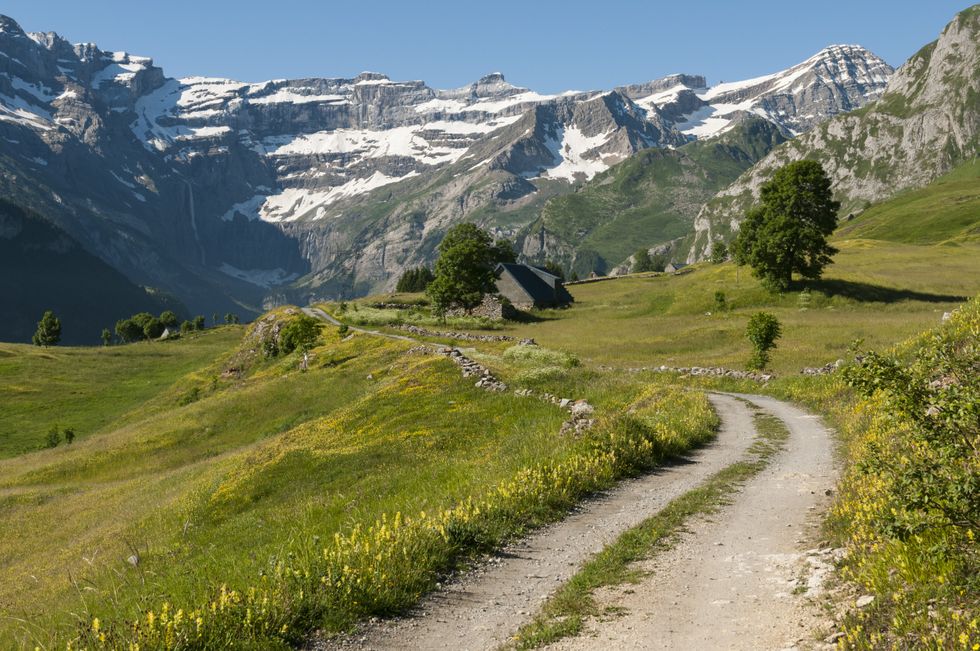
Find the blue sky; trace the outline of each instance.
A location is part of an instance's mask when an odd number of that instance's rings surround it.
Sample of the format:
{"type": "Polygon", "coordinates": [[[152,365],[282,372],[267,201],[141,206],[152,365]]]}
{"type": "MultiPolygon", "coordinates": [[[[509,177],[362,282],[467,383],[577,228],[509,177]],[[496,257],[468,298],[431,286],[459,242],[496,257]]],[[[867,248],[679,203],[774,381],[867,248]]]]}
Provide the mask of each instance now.
{"type": "Polygon", "coordinates": [[[868,1],[864,0],[778,1],[687,1],[578,0],[404,1],[194,0],[147,2],[139,0],[2,0],[0,11],[18,20],[28,31],[56,31],[72,41],[91,41],[108,50],[122,50],[153,57],[169,76],[209,75],[249,81],[310,76],[352,76],[363,70],[381,71],[394,79],[422,79],[438,89],[464,85],[491,71],[502,71],[509,81],[543,92],[595,89],[652,79],[674,72],[705,74],[711,84],[766,74],[796,64],[830,43],[861,43],[896,67],[937,35],[956,12],[970,5],[964,0],[868,1]]]}

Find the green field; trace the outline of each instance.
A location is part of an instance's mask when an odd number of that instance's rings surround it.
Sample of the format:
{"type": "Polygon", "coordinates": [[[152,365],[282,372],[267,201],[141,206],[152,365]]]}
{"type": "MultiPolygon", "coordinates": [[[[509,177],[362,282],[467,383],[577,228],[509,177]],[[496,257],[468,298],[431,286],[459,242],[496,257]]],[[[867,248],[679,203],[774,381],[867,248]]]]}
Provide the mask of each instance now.
{"type": "Polygon", "coordinates": [[[149,400],[171,388],[176,380],[193,370],[207,366],[228,350],[241,336],[240,328],[225,327],[191,335],[178,342],[143,343],[118,347],[63,347],[37,348],[32,346],[0,343],[0,393],[3,397],[3,417],[0,421],[0,458],[40,448],[50,427],[73,427],[80,440],[99,432],[131,410],[142,411],[149,400]]]}

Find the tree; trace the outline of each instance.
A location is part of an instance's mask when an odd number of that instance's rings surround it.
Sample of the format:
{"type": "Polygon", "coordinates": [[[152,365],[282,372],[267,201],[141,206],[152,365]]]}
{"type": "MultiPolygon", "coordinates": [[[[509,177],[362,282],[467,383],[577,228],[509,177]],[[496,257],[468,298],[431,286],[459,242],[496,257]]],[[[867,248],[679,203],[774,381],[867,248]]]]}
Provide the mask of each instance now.
{"type": "Polygon", "coordinates": [[[480,304],[485,294],[495,291],[496,279],[493,270],[503,252],[495,245],[487,232],[470,223],[460,223],[450,229],[438,247],[439,255],[435,265],[435,277],[426,290],[437,313],[443,314],[451,305],[459,305],[468,309],[480,304]]]}
{"type": "Polygon", "coordinates": [[[320,333],[321,322],[317,319],[304,314],[292,320],[281,329],[279,340],[279,347],[282,352],[287,354],[298,349],[304,352],[315,346],[320,333]]]}
{"type": "Polygon", "coordinates": [[[406,270],[399,279],[395,291],[408,293],[421,292],[425,291],[434,278],[432,271],[427,267],[422,266],[406,270]]]}
{"type": "Polygon", "coordinates": [[[547,260],[544,265],[545,270],[553,275],[565,280],[565,274],[563,269],[559,263],[553,260],[547,260]]]}
{"type": "Polygon", "coordinates": [[[143,330],[144,337],[151,340],[157,339],[162,335],[165,328],[164,324],[157,318],[154,317],[144,323],[143,330]]]}
{"type": "Polygon", "coordinates": [[[715,242],[712,247],[711,262],[715,264],[720,264],[725,262],[728,258],[729,253],[728,248],[723,242],[715,242]]]}
{"type": "Polygon", "coordinates": [[[206,327],[205,317],[202,315],[196,315],[193,320],[194,330],[204,330],[206,327]]]}
{"type": "Polygon", "coordinates": [[[63,435],[66,443],[70,445],[73,441],[76,435],[73,428],[64,428],[63,435]]]}
{"type": "Polygon", "coordinates": [[[55,345],[60,341],[61,333],[61,325],[60,321],[51,310],[46,310],[43,315],[32,338],[33,344],[39,346],[48,346],[55,345]]]}
{"type": "Polygon", "coordinates": [[[640,248],[634,255],[634,260],[631,271],[634,273],[646,272],[653,271],[653,262],[646,248],[640,248]]]}
{"type": "Polygon", "coordinates": [[[781,335],[781,325],[773,314],[765,312],[759,312],[752,315],[746,329],[746,336],[753,345],[753,353],[749,361],[749,368],[756,369],[765,368],[769,361],[769,353],[775,346],[775,342],[781,335]]]}
{"type": "Polygon", "coordinates": [[[184,320],[180,325],[180,331],[182,335],[187,334],[195,330],[195,324],[188,320],[184,320]]]}
{"type": "Polygon", "coordinates": [[[49,430],[45,440],[46,447],[50,448],[54,448],[58,446],[61,440],[61,433],[56,424],[49,430]]]}
{"type": "Polygon", "coordinates": [[[112,333],[108,328],[103,328],[101,334],[101,338],[103,346],[107,346],[111,345],[112,333]]]}
{"type": "Polygon", "coordinates": [[[240,322],[238,314],[232,313],[226,313],[224,317],[224,322],[227,324],[237,324],[240,322]]]}
{"type": "Polygon", "coordinates": [[[131,342],[141,340],[144,336],[143,331],[143,327],[138,324],[133,318],[118,320],[115,326],[115,331],[118,337],[124,342],[131,342]]]}
{"type": "Polygon", "coordinates": [[[828,244],[826,239],[836,228],[840,203],[833,200],[830,181],[819,162],[808,160],[802,160],[787,165],[776,171],[771,180],[761,187],[761,204],[750,210],[743,221],[732,248],[737,263],[751,265],[754,274],[772,291],[785,291],[791,284],[793,272],[805,278],[819,278],[837,250],[828,244]]]}
{"type": "Polygon", "coordinates": [[[178,320],[177,316],[172,310],[167,310],[162,312],[159,318],[160,322],[166,327],[176,326],[178,324],[178,320]]]}
{"type": "Polygon", "coordinates": [[[492,245],[492,255],[494,263],[516,263],[517,257],[511,242],[505,239],[499,239],[492,245]]]}
{"type": "Polygon", "coordinates": [[[212,316],[212,323],[214,326],[218,325],[219,321],[219,316],[217,313],[213,313],[212,316]]]}

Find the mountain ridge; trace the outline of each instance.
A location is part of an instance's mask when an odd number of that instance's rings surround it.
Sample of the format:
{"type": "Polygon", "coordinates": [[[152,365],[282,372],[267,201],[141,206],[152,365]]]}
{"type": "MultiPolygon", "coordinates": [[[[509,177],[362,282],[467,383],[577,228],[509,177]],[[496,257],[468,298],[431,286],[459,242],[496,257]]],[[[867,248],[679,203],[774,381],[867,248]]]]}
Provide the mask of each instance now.
{"type": "Polygon", "coordinates": [[[828,49],[789,70],[808,81],[796,95],[793,86],[774,90],[787,70],[755,84],[756,95],[725,104],[709,116],[704,77],[681,74],[609,90],[544,95],[511,84],[498,72],[459,88],[439,91],[420,81],[394,81],[381,73],[365,72],[353,78],[315,78],[249,83],[206,77],[169,78],[149,57],[100,50],[93,44],[72,45],[53,32],[29,35],[6,16],[0,25],[0,136],[18,144],[0,153],[0,193],[48,216],[85,246],[140,285],[160,287],[181,297],[193,310],[255,312],[282,301],[317,296],[347,296],[392,286],[403,269],[431,262],[440,233],[457,221],[472,220],[504,237],[514,237],[536,218],[549,197],[565,194],[643,149],[680,147],[698,136],[684,131],[692,116],[719,131],[749,116],[763,117],[789,133],[806,112],[828,116],[853,107],[879,92],[890,67],[865,49],[828,49]],[[828,68],[848,71],[847,56],[862,58],[859,73],[824,81],[816,72],[817,62],[836,56],[846,57],[828,68]]]}

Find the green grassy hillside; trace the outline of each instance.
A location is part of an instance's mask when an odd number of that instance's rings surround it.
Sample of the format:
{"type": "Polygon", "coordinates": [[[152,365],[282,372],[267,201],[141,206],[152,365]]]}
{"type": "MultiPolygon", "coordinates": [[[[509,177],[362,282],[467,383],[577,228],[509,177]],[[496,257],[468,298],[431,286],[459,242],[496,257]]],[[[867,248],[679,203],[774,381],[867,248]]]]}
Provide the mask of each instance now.
{"type": "Polygon", "coordinates": [[[321,343],[311,351],[310,370],[299,371],[300,354],[264,360],[254,324],[247,332],[230,327],[171,343],[136,344],[104,350],[64,348],[49,352],[16,345],[3,347],[7,383],[20,387],[20,421],[29,423],[26,396],[61,390],[75,395],[75,403],[56,403],[44,419],[61,422],[90,419],[94,431],[71,444],[0,460],[0,611],[0,647],[61,646],[84,630],[91,644],[118,647],[133,639],[148,649],[173,645],[147,629],[134,633],[130,624],[162,609],[205,612],[223,585],[240,595],[261,594],[272,629],[252,627],[260,618],[256,603],[215,614],[191,634],[199,648],[223,647],[229,640],[274,649],[313,628],[346,626],[356,617],[395,611],[410,605],[461,554],[487,547],[536,523],[553,519],[582,495],[709,437],[713,418],[702,395],[648,386],[631,378],[598,377],[566,355],[557,368],[546,354],[547,378],[533,373],[540,361],[506,354],[498,346],[480,358],[510,381],[589,400],[601,414],[594,436],[571,437],[558,434],[568,413],[545,401],[478,389],[445,357],[410,353],[411,343],[324,328],[321,343]],[[352,551],[338,557],[373,586],[353,602],[338,587],[296,586],[297,578],[330,571],[334,536],[356,536],[382,517],[404,520],[383,553],[426,539],[425,548],[392,557],[383,580],[352,551]],[[63,376],[40,365],[48,362],[74,366],[79,384],[65,388],[63,376]],[[117,391],[117,377],[146,380],[139,392],[117,391]],[[622,422],[621,413],[642,397],[634,419],[622,422]],[[423,511],[442,517],[429,529],[423,511]],[[668,413],[661,401],[683,406],[668,413]]]}
{"type": "Polygon", "coordinates": [[[52,427],[73,428],[78,438],[76,442],[103,431],[111,423],[117,423],[122,419],[144,415],[154,397],[163,409],[169,408],[188,387],[182,381],[185,375],[213,363],[241,338],[241,328],[229,326],[192,334],[174,342],[144,342],[132,345],[105,347],[74,347],[60,346],[41,348],[29,345],[0,343],[0,393],[2,397],[3,417],[0,421],[0,458],[35,450],[44,444],[46,435],[52,427]]]}
{"type": "Polygon", "coordinates": [[[870,207],[853,220],[841,226],[836,234],[840,238],[866,238],[913,244],[931,244],[947,241],[975,241],[980,238],[980,162],[974,161],[966,163],[924,188],[905,192],[886,202],[870,207]]]}

